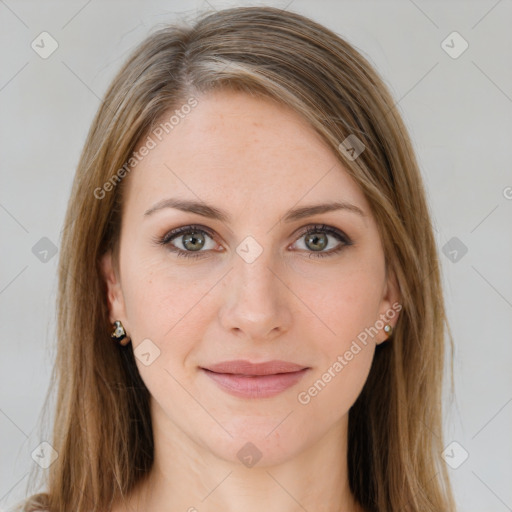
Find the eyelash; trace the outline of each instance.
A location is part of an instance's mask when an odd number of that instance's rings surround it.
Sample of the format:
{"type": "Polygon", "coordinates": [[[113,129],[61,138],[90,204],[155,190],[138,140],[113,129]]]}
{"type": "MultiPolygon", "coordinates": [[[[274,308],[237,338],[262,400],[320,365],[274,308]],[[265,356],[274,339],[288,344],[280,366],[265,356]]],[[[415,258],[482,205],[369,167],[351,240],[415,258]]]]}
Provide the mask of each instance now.
{"type": "MultiPolygon", "coordinates": [[[[193,232],[197,232],[208,235],[210,238],[215,239],[212,231],[200,225],[187,225],[173,230],[167,233],[161,238],[155,240],[157,244],[165,246],[179,257],[196,258],[201,258],[205,256],[205,251],[184,251],[172,245],[170,242],[181,235],[193,232]]],[[[314,225],[309,227],[298,236],[297,240],[309,234],[316,233],[322,233],[329,234],[335,237],[339,241],[343,243],[340,246],[327,252],[317,252],[311,251],[310,257],[324,257],[331,256],[338,253],[346,247],[354,244],[349,237],[339,230],[326,225],[314,225]]]]}

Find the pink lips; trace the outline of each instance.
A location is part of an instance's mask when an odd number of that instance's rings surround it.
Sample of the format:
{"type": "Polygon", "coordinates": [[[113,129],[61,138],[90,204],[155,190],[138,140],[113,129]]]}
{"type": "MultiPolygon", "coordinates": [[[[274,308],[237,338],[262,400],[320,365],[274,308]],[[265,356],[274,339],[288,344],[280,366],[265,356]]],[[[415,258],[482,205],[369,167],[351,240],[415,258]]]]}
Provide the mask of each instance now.
{"type": "Polygon", "coordinates": [[[254,364],[243,360],[223,362],[200,369],[222,389],[232,395],[245,398],[264,398],[276,395],[291,387],[300,381],[309,368],[288,362],[275,360],[263,363],[254,364]]]}

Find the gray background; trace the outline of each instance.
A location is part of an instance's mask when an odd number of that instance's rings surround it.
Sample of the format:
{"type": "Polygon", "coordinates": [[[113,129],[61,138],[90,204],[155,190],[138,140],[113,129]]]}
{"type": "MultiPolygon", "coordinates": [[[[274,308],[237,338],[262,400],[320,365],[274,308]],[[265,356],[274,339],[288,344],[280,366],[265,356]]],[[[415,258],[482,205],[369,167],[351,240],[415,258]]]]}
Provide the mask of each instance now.
{"type": "MultiPolygon", "coordinates": [[[[446,444],[453,442],[446,453],[451,475],[460,511],[512,511],[512,374],[509,369],[512,358],[512,174],[510,164],[512,125],[511,0],[453,1],[317,1],[289,0],[264,3],[306,14],[346,38],[369,58],[390,86],[413,139],[428,190],[441,254],[448,312],[455,342],[455,402],[446,402],[446,444]],[[455,59],[446,52],[460,52],[463,42],[449,35],[456,30],[470,46],[455,59]]],[[[4,510],[24,495],[29,472],[34,464],[30,454],[45,439],[37,427],[54,357],[56,271],[58,256],[43,250],[59,245],[65,207],[74,171],[86,134],[104,91],[130,50],[158,25],[175,21],[179,13],[190,14],[209,7],[208,3],[176,1],[134,2],[99,1],[59,2],[0,0],[1,73],[0,78],[0,242],[3,247],[0,274],[1,353],[0,364],[0,510],[4,510]],[[59,43],[56,51],[44,60],[30,45],[45,30],[59,43]]],[[[216,10],[241,3],[210,1],[216,10]]]]}

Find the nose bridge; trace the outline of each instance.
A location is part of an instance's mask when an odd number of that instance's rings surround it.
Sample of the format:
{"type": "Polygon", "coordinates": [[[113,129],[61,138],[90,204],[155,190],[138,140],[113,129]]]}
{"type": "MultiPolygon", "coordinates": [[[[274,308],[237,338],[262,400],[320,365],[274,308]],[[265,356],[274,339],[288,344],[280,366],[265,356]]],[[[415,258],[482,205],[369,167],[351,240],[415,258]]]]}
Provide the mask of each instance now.
{"type": "Polygon", "coordinates": [[[233,263],[234,265],[232,279],[235,280],[234,287],[238,296],[239,300],[250,300],[256,302],[252,307],[268,304],[277,300],[279,293],[279,283],[271,269],[274,265],[272,253],[270,249],[265,249],[255,241],[252,237],[248,237],[248,239],[239,244],[236,250],[237,253],[233,263]]]}
{"type": "Polygon", "coordinates": [[[227,329],[237,328],[250,337],[263,337],[275,330],[281,331],[287,328],[290,317],[285,295],[286,289],[276,275],[273,255],[270,250],[266,250],[254,240],[249,239],[242,241],[237,248],[233,260],[233,267],[229,275],[222,317],[222,322],[227,329]]]}
{"type": "Polygon", "coordinates": [[[274,274],[269,270],[271,267],[271,263],[270,258],[262,255],[255,261],[251,263],[248,263],[242,260],[237,262],[235,268],[237,271],[237,275],[243,284],[243,288],[256,294],[271,297],[275,297],[277,290],[275,289],[277,284],[274,274]]]}

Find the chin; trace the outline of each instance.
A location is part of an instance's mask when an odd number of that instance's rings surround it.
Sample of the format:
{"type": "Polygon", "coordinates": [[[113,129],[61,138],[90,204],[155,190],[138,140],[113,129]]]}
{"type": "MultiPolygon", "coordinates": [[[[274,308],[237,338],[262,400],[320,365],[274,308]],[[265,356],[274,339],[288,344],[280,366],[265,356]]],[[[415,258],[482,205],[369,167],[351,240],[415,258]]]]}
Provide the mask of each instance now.
{"type": "Polygon", "coordinates": [[[203,438],[202,442],[212,453],[216,457],[230,463],[241,464],[248,468],[255,467],[268,467],[281,464],[294,457],[307,447],[309,443],[305,437],[306,427],[301,423],[301,432],[291,429],[294,425],[283,426],[287,420],[280,425],[286,415],[284,415],[277,420],[273,418],[257,418],[253,419],[243,418],[237,419],[232,422],[222,422],[223,426],[228,430],[233,437],[231,437],[222,429],[218,430],[219,435],[212,439],[210,430],[208,439],[203,438]]]}

